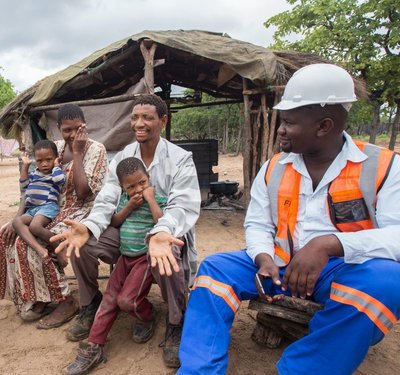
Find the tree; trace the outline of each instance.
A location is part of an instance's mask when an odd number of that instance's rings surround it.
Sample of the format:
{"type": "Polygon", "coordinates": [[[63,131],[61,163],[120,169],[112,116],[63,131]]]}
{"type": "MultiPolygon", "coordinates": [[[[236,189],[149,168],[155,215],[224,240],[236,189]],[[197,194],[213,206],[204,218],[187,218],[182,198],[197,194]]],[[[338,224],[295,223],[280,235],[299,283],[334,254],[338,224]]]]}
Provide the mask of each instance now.
{"type": "Polygon", "coordinates": [[[396,106],[400,97],[400,0],[286,0],[294,7],[290,10],[279,14],[269,19],[265,23],[266,28],[275,25],[277,29],[274,35],[275,44],[271,48],[287,48],[307,52],[315,53],[344,66],[355,75],[365,80],[368,89],[371,94],[371,102],[374,109],[374,122],[371,127],[370,141],[374,142],[380,109],[383,103],[387,103],[391,106],[396,106]]]}
{"type": "Polygon", "coordinates": [[[12,100],[16,95],[12,84],[9,80],[5,79],[0,73],[0,109],[2,108],[12,100]]]}

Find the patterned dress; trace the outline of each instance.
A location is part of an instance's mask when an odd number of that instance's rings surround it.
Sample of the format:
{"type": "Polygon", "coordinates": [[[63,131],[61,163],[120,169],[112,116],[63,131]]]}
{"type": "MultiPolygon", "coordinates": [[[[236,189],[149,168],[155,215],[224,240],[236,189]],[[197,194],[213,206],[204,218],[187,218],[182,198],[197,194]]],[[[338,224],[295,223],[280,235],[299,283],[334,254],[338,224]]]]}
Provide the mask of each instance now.
{"type": "MultiPolygon", "coordinates": [[[[14,245],[8,248],[4,246],[3,241],[0,237],[0,299],[11,299],[19,309],[26,303],[39,301],[46,302],[61,302],[71,293],[63,271],[51,260],[43,260],[37,253],[18,237],[14,245]]],[[[88,216],[93,205],[94,199],[104,184],[108,169],[106,151],[103,145],[92,140],[88,140],[85,147],[83,162],[85,173],[92,193],[84,200],[79,200],[73,185],[73,160],[61,166],[65,174],[65,183],[62,188],[59,199],[60,211],[57,217],[46,227],[55,234],[63,233],[68,228],[62,221],[66,219],[79,221],[88,216]]],[[[57,147],[61,157],[64,153],[65,141],[56,141],[57,147]]]]}

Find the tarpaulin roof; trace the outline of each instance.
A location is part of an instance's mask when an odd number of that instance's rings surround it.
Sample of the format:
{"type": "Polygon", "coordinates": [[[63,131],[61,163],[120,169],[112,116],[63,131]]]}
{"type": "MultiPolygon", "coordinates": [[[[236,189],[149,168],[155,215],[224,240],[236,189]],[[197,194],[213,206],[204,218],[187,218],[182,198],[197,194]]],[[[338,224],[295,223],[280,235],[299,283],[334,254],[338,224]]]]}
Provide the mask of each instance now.
{"type": "Polygon", "coordinates": [[[194,30],[176,30],[172,31],[144,31],[113,43],[58,72],[43,79],[14,99],[0,114],[0,125],[3,129],[3,134],[7,134],[13,124],[21,124],[27,110],[46,104],[54,104],[81,100],[105,98],[124,94],[143,77],[144,60],[140,48],[140,42],[147,38],[158,44],[155,54],[154,84],[164,90],[168,85],[173,84],[206,92],[214,96],[241,99],[243,89],[242,78],[248,78],[250,88],[259,87],[266,89],[272,85],[284,85],[293,72],[305,65],[316,62],[324,62],[321,58],[308,54],[285,51],[272,51],[260,46],[231,38],[226,34],[194,30]]]}
{"type": "Polygon", "coordinates": [[[46,78],[39,85],[33,97],[29,100],[29,104],[33,106],[47,102],[61,86],[94,64],[103,61],[103,57],[127,47],[130,41],[138,41],[146,38],[150,39],[158,44],[189,53],[193,55],[226,64],[236,73],[261,85],[274,83],[275,78],[276,58],[274,53],[262,47],[245,42],[233,39],[226,35],[201,31],[180,31],[144,31],[113,43],[106,47],[93,53],[79,62],[70,66],[65,69],[46,78]]]}

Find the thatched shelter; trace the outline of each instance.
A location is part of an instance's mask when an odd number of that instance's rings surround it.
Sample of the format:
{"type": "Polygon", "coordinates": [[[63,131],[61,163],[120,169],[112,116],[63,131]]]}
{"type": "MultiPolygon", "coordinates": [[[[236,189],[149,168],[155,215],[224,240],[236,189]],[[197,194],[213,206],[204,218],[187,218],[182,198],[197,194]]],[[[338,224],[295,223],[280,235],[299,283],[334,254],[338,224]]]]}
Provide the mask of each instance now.
{"type": "MultiPolygon", "coordinates": [[[[176,109],[180,107],[170,98],[172,84],[205,92],[226,102],[244,102],[243,134],[244,138],[244,163],[243,168],[245,197],[247,202],[251,183],[259,168],[276,150],[277,113],[271,109],[279,100],[285,84],[291,75],[302,66],[317,62],[324,62],[321,58],[304,53],[272,51],[249,43],[233,39],[224,34],[201,31],[144,31],[111,44],[63,70],[43,79],[21,94],[0,113],[0,125],[4,136],[13,131],[28,147],[37,132],[45,132],[48,138],[59,138],[54,122],[56,109],[63,103],[74,102],[83,106],[86,118],[91,112],[89,135],[105,144],[109,150],[117,150],[133,140],[129,128],[130,101],[136,94],[155,91],[176,109]]],[[[167,126],[166,137],[171,135],[167,126]]],[[[358,89],[362,91],[362,86],[357,84],[358,89]]]]}

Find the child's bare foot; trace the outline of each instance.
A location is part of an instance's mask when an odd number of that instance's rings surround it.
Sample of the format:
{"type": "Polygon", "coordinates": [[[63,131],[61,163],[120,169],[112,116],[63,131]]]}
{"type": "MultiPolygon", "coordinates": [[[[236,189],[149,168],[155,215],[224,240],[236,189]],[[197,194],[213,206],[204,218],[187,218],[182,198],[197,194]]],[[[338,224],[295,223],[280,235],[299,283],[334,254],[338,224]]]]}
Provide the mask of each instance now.
{"type": "Polygon", "coordinates": [[[47,249],[43,247],[35,249],[39,256],[44,260],[48,259],[49,257],[49,253],[47,249]]]}
{"type": "Polygon", "coordinates": [[[61,268],[65,268],[68,264],[68,259],[65,251],[61,251],[63,252],[56,254],[57,258],[57,261],[61,268]]]}

